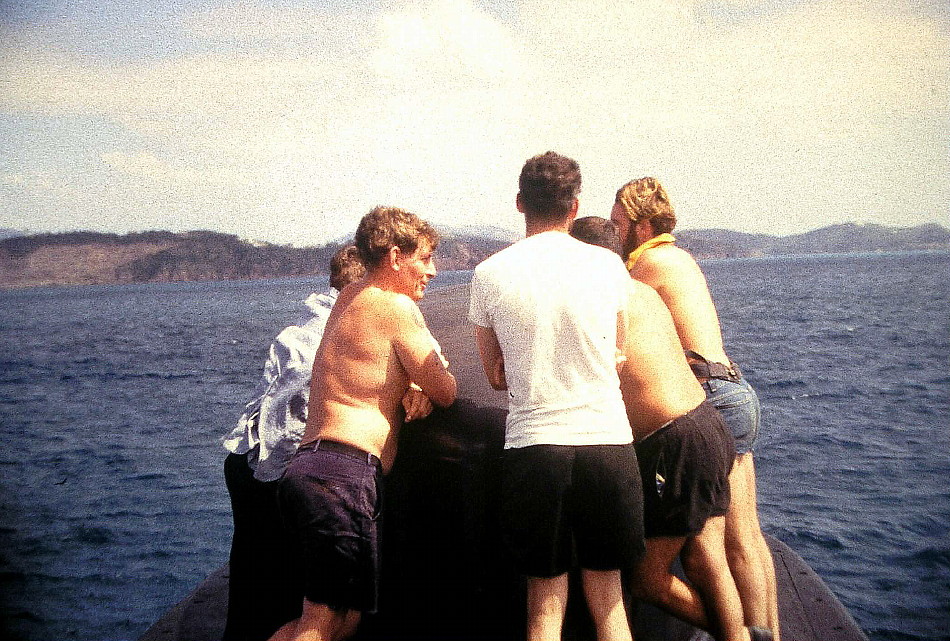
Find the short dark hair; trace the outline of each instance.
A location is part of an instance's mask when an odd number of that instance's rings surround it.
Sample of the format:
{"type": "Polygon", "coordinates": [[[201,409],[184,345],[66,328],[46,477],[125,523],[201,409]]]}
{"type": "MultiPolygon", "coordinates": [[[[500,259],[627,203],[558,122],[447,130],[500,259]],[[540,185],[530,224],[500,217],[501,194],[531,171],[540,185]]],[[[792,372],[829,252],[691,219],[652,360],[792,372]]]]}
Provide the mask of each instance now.
{"type": "Polygon", "coordinates": [[[339,249],[332,257],[330,263],[330,274],[329,285],[337,290],[341,290],[347,285],[358,280],[364,276],[365,272],[365,268],[359,257],[358,251],[355,245],[351,244],[339,249]]]}
{"type": "Polygon", "coordinates": [[[373,269],[379,266],[392,247],[398,247],[402,252],[411,254],[417,250],[421,241],[427,242],[431,248],[435,249],[439,241],[439,235],[431,225],[414,214],[397,207],[377,206],[362,218],[358,226],[355,237],[355,243],[361,260],[367,269],[373,269]]]}
{"type": "Polygon", "coordinates": [[[578,163],[574,160],[550,151],[530,158],[525,164],[519,178],[519,200],[524,213],[530,216],[554,218],[563,218],[567,216],[581,188],[581,175],[578,163]]]}
{"type": "Polygon", "coordinates": [[[572,223],[570,230],[571,236],[586,243],[606,248],[619,255],[622,254],[620,238],[615,225],[612,221],[596,216],[590,216],[577,219],[572,223]]]}

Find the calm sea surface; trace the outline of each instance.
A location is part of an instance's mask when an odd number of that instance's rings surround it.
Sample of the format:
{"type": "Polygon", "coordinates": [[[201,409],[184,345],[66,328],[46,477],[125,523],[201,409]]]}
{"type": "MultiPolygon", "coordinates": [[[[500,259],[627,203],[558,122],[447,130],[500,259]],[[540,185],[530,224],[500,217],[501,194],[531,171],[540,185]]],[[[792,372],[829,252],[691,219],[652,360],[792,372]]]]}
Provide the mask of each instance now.
{"type": "MultiPolygon", "coordinates": [[[[231,535],[230,509],[222,474],[221,437],[230,430],[257,381],[270,339],[301,312],[300,300],[326,282],[283,280],[36,289],[0,293],[0,634],[5,639],[108,641],[134,639],[226,559],[231,535]]],[[[703,264],[720,311],[729,350],[758,391],[763,403],[763,435],[757,458],[761,515],[765,529],[800,553],[833,589],[873,641],[950,639],[950,253],[710,261],[703,264]]],[[[442,274],[433,286],[465,280],[467,273],[442,274]]]]}

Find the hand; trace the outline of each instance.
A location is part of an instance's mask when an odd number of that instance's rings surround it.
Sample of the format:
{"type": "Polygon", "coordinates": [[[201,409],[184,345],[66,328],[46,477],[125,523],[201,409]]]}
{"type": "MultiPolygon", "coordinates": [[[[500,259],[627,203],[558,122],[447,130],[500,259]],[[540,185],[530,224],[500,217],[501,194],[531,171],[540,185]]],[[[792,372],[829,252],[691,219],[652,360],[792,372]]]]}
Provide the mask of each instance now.
{"type": "Polygon", "coordinates": [[[426,417],[433,411],[433,405],[430,400],[414,382],[409,388],[403,397],[402,402],[405,412],[405,422],[421,419],[426,417]]]}

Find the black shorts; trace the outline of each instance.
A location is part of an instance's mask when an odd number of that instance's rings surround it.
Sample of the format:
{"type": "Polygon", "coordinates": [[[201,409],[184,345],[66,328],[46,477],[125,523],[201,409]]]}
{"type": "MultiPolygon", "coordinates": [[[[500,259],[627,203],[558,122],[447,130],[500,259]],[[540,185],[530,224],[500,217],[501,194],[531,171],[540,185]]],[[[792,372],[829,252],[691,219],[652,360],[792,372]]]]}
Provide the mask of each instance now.
{"type": "Polygon", "coordinates": [[[728,477],[735,459],[734,439],[719,414],[709,403],[705,401],[694,409],[651,434],[636,444],[636,448],[643,487],[646,537],[669,536],[677,537],[694,535],[700,531],[709,517],[726,515],[730,501],[728,477]]]}
{"type": "Polygon", "coordinates": [[[631,445],[569,446],[541,445],[504,450],[501,498],[501,526],[504,539],[521,574],[534,577],[553,577],[567,572],[573,564],[573,549],[582,568],[594,570],[614,570],[633,566],[644,554],[642,492],[638,478],[635,448],[631,445]]]}
{"type": "Polygon", "coordinates": [[[315,449],[316,443],[300,446],[279,483],[278,498],[282,515],[301,571],[304,595],[311,602],[326,605],[336,610],[355,610],[366,613],[375,613],[378,604],[380,547],[378,522],[381,510],[382,469],[376,457],[349,446],[321,441],[321,445],[334,449],[315,449]]]}

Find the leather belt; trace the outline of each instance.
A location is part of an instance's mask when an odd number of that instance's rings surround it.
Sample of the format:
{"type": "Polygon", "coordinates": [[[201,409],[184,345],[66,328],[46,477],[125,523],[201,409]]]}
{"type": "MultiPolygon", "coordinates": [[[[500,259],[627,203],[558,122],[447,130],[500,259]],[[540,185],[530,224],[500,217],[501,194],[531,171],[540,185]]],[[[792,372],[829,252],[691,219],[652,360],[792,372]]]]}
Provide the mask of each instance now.
{"type": "Polygon", "coordinates": [[[376,456],[357,447],[349,444],[331,440],[323,439],[320,439],[301,446],[297,449],[304,450],[319,450],[332,452],[344,455],[364,461],[368,464],[373,465],[379,465],[380,461],[376,456]]]}

